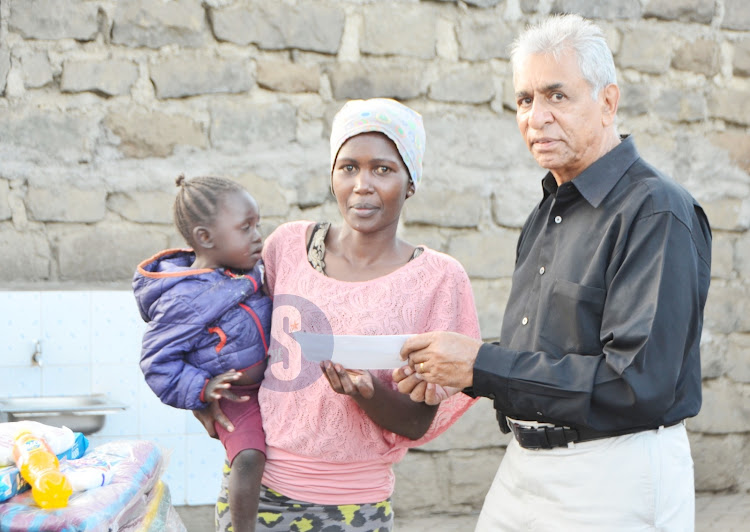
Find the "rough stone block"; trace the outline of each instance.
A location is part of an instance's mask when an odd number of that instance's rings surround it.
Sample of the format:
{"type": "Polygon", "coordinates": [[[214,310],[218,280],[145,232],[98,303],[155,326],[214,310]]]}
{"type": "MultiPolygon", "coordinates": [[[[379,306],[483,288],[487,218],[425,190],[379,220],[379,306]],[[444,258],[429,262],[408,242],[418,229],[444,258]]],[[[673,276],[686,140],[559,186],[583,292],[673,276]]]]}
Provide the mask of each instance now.
{"type": "Polygon", "coordinates": [[[501,13],[494,12],[471,12],[461,15],[456,30],[459,47],[459,56],[463,59],[471,61],[478,61],[496,58],[509,59],[509,47],[516,35],[516,30],[508,26],[502,18],[501,13]]]}
{"type": "MultiPolygon", "coordinates": [[[[475,279],[471,281],[476,306],[479,318],[481,335],[486,340],[496,340],[500,338],[501,334],[502,322],[511,286],[510,278],[502,279],[475,279]]],[[[514,248],[505,250],[506,253],[512,253],[514,248]]]]}
{"type": "Polygon", "coordinates": [[[277,2],[259,2],[248,5],[241,4],[224,8],[210,9],[209,13],[214,33],[217,39],[243,45],[253,43],[262,49],[276,50],[294,48],[331,54],[337,53],[344,30],[345,12],[340,8],[306,2],[294,5],[277,2]]]}
{"type": "Polygon", "coordinates": [[[449,451],[454,449],[469,450],[491,447],[497,455],[497,449],[506,445],[510,438],[501,432],[496,421],[495,412],[492,401],[485,398],[480,398],[449,428],[442,434],[435,439],[419,447],[420,451],[430,452],[443,451],[449,451]]]}
{"type": "Polygon", "coordinates": [[[290,93],[317,92],[320,86],[320,67],[316,64],[296,64],[278,61],[258,60],[256,69],[258,85],[271,90],[290,93]]]}
{"type": "Polygon", "coordinates": [[[0,144],[29,148],[45,157],[56,157],[66,162],[75,162],[89,159],[91,148],[94,143],[94,138],[97,134],[96,121],[92,116],[84,116],[71,112],[62,113],[47,111],[20,113],[0,113],[0,144]]]}
{"type": "Polygon", "coordinates": [[[403,220],[407,223],[415,223],[437,225],[444,227],[476,227],[480,221],[481,209],[477,207],[483,202],[480,191],[476,190],[452,190],[438,189],[434,187],[425,187],[407,201],[404,207],[403,220]],[[436,205],[444,204],[450,196],[450,209],[435,208],[436,205]]]}
{"type": "Polygon", "coordinates": [[[658,98],[659,104],[655,109],[657,114],[673,122],[691,122],[705,120],[707,113],[707,106],[705,97],[701,94],[693,90],[667,88],[663,90],[658,98]]]}
{"type": "Polygon", "coordinates": [[[664,20],[677,20],[707,24],[711,22],[714,14],[715,4],[714,0],[649,0],[644,9],[644,17],[653,17],[664,20]]]}
{"type": "Polygon", "coordinates": [[[471,451],[455,451],[448,454],[449,461],[450,481],[448,486],[450,495],[448,499],[451,506],[462,508],[469,507],[477,510],[481,509],[486,494],[493,481],[505,452],[504,447],[471,451]]]}
{"type": "Polygon", "coordinates": [[[9,224],[0,224],[0,248],[7,251],[0,254],[0,283],[20,282],[36,282],[49,280],[51,271],[52,255],[46,236],[42,233],[33,231],[19,232],[9,224]]]}
{"type": "MultiPolygon", "coordinates": [[[[300,208],[307,208],[323,204],[327,200],[331,199],[331,194],[329,184],[320,179],[320,174],[316,175],[311,175],[304,179],[298,180],[297,190],[297,202],[300,208]]],[[[325,169],[322,174],[325,175],[325,169]]]]}
{"type": "Polygon", "coordinates": [[[77,226],[73,224],[51,228],[50,233],[58,258],[60,281],[76,281],[88,283],[103,282],[129,282],[137,266],[142,260],[167,247],[167,238],[164,233],[129,224],[102,224],[77,226]]]}
{"type": "Polygon", "coordinates": [[[712,117],[719,118],[733,124],[739,124],[745,126],[750,125],[750,101],[747,97],[747,91],[735,89],[718,88],[714,90],[709,99],[709,111],[712,117]]]}
{"type": "Polygon", "coordinates": [[[651,86],[648,84],[632,84],[625,82],[619,84],[621,95],[617,112],[632,116],[637,116],[645,114],[649,111],[651,100],[651,86]]]}
{"type": "Polygon", "coordinates": [[[9,201],[10,189],[8,180],[1,179],[0,182],[0,220],[6,220],[11,218],[12,212],[9,201]]]}
{"type": "Polygon", "coordinates": [[[744,287],[736,281],[725,282],[718,280],[714,280],[710,288],[704,313],[704,326],[713,332],[727,334],[735,332],[745,332],[750,331],[750,322],[746,328],[743,322],[748,322],[747,313],[750,312],[749,295],[744,287]]]}
{"type": "Polygon", "coordinates": [[[744,31],[750,30],[750,4],[745,0],[725,0],[724,5],[724,16],[722,22],[721,27],[726,29],[744,31]]]}
{"type": "MultiPolygon", "coordinates": [[[[721,491],[736,487],[739,481],[741,473],[746,466],[742,463],[743,449],[747,443],[745,435],[714,435],[689,433],[690,438],[691,452],[694,461],[695,475],[695,487],[697,491],[721,491]]],[[[688,421],[688,427],[692,428],[692,422],[688,421]]]]}
{"type": "Polygon", "coordinates": [[[7,76],[10,69],[10,55],[9,50],[0,48],[0,95],[4,94],[5,89],[7,80],[7,76]]]}
{"type": "MultiPolygon", "coordinates": [[[[747,37],[736,42],[734,47],[733,70],[735,74],[743,76],[750,76],[750,38],[747,37]]],[[[1,75],[0,77],[0,85],[2,84],[1,75]]],[[[0,68],[0,74],[1,72],[1,66],[0,68]]]]}
{"type": "Polygon", "coordinates": [[[746,276],[748,271],[750,271],[750,231],[745,231],[738,239],[735,248],[735,269],[746,276]]]}
{"type": "Polygon", "coordinates": [[[620,50],[615,59],[617,64],[621,68],[632,68],[649,74],[663,74],[669,69],[672,53],[668,45],[670,38],[665,31],[653,25],[642,25],[635,28],[625,30],[620,50]]]}
{"type": "Polygon", "coordinates": [[[508,113],[498,114],[480,109],[469,111],[436,112],[432,111],[423,113],[424,122],[428,137],[425,160],[440,162],[441,168],[437,178],[450,179],[449,183],[464,182],[464,175],[443,169],[452,163],[456,164],[458,171],[462,168],[470,167],[484,170],[483,185],[495,179],[505,179],[515,176],[529,174],[519,173],[519,164],[530,168],[529,163],[534,164],[523,142],[514,116],[508,113]]]}
{"type": "Polygon", "coordinates": [[[586,0],[555,0],[552,5],[551,10],[551,14],[565,13],[576,13],[584,17],[592,19],[603,19],[610,20],[639,18],[641,14],[641,3],[637,0],[608,0],[593,2],[586,0]]]}
{"type": "Polygon", "coordinates": [[[719,73],[720,67],[720,45],[716,41],[708,39],[698,39],[693,42],[687,42],[676,49],[672,62],[672,66],[679,70],[691,71],[711,77],[719,73]]]}
{"type": "Polygon", "coordinates": [[[744,130],[732,129],[711,134],[709,138],[714,145],[727,151],[732,162],[747,173],[750,174],[750,138],[744,130]]]}
{"type": "Polygon", "coordinates": [[[690,430],[714,434],[737,433],[750,432],[750,384],[732,382],[729,376],[703,382],[703,402],[700,413],[696,417],[691,419],[689,425],[690,430]]]}
{"type": "MultiPolygon", "coordinates": [[[[259,206],[261,218],[263,220],[268,217],[285,217],[289,212],[289,203],[284,190],[276,181],[262,178],[255,174],[251,173],[246,173],[238,176],[228,175],[227,177],[236,181],[246,188],[251,195],[255,198],[259,206]]],[[[266,225],[264,220],[263,227],[266,225]]]]}
{"type": "Polygon", "coordinates": [[[728,375],[733,381],[748,384],[750,384],[750,360],[748,356],[750,352],[750,334],[743,333],[729,335],[727,358],[728,375]]]}
{"type": "Polygon", "coordinates": [[[470,277],[475,278],[495,279],[503,277],[510,277],[514,269],[516,244],[519,232],[513,230],[501,229],[480,232],[468,232],[462,235],[453,237],[450,242],[448,250],[449,254],[459,260],[466,270],[470,277]]]}
{"type": "Polygon", "coordinates": [[[357,63],[346,63],[336,64],[330,73],[332,90],[334,98],[338,100],[355,99],[365,99],[375,97],[388,97],[400,100],[406,100],[418,97],[426,92],[426,84],[421,70],[424,66],[415,64],[400,63],[392,61],[388,64],[381,64],[377,62],[362,61],[357,63]]]}
{"type": "Polygon", "coordinates": [[[202,54],[183,53],[178,55],[169,57],[151,66],[151,79],[155,85],[157,97],[161,99],[170,98],[179,98],[203,94],[230,93],[241,93],[250,90],[254,84],[254,77],[251,64],[246,59],[225,59],[202,54]]]}
{"type": "Polygon", "coordinates": [[[173,224],[173,207],[176,191],[176,186],[174,195],[161,191],[149,191],[119,192],[110,194],[106,203],[108,209],[120,215],[125,219],[133,222],[142,223],[173,224]]]}
{"type": "Polygon", "coordinates": [[[375,55],[402,55],[428,59],[435,57],[436,53],[436,15],[434,10],[429,8],[429,4],[420,3],[416,6],[401,5],[396,8],[389,4],[367,6],[364,10],[362,30],[360,36],[360,49],[363,53],[375,55]],[[384,34],[384,28],[388,28],[387,38],[384,34]]]}
{"type": "Polygon", "coordinates": [[[540,0],[520,0],[520,5],[521,9],[524,14],[531,14],[536,12],[539,8],[540,0]]]}
{"type": "Polygon", "coordinates": [[[716,278],[727,279],[735,278],[734,265],[734,257],[735,243],[737,239],[733,233],[714,232],[712,242],[711,276],[716,278]]]}
{"type": "Polygon", "coordinates": [[[400,231],[400,237],[406,241],[416,246],[420,245],[425,246],[431,249],[443,252],[447,251],[447,240],[442,231],[437,228],[420,225],[405,224],[400,231]]]}
{"type": "Polygon", "coordinates": [[[47,53],[42,51],[27,50],[20,54],[20,60],[24,85],[27,88],[37,88],[45,86],[53,81],[53,74],[47,53]]]}
{"type": "Polygon", "coordinates": [[[728,230],[733,231],[747,229],[741,225],[742,200],[738,198],[726,198],[708,202],[701,203],[711,224],[712,230],[728,230]]]}
{"type": "Polygon", "coordinates": [[[120,139],[119,150],[128,157],[140,158],[151,157],[166,157],[173,153],[175,146],[182,145],[188,145],[204,148],[208,145],[207,135],[197,123],[187,116],[181,115],[169,115],[161,112],[132,109],[128,111],[120,111],[109,114],[104,121],[104,125],[120,139]]]}
{"type": "Polygon", "coordinates": [[[251,150],[254,144],[263,143],[282,145],[296,139],[296,112],[294,107],[285,103],[275,103],[273,104],[247,104],[243,105],[227,104],[217,104],[211,107],[210,112],[211,117],[210,136],[211,144],[215,147],[251,150]]]}
{"type": "Polygon", "coordinates": [[[705,326],[701,338],[700,348],[701,368],[701,375],[703,379],[712,379],[726,375],[727,367],[728,336],[724,334],[713,334],[705,326]]]}
{"type": "Polygon", "coordinates": [[[111,59],[103,61],[66,61],[63,65],[63,69],[61,81],[61,91],[66,92],[79,92],[92,91],[108,96],[113,96],[127,94],[138,78],[138,66],[129,60],[111,59]]]}
{"type": "Polygon", "coordinates": [[[50,40],[70,38],[82,41],[93,40],[98,32],[98,4],[94,2],[83,2],[76,0],[11,0],[8,27],[9,31],[20,33],[24,38],[50,40]]]}
{"type": "Polygon", "coordinates": [[[464,0],[466,4],[473,5],[479,7],[491,7],[498,4],[503,0],[464,0]]]}
{"type": "Polygon", "coordinates": [[[204,10],[200,0],[173,0],[169,2],[146,0],[120,0],[117,5],[113,18],[112,32],[112,43],[135,47],[146,47],[156,49],[169,44],[174,44],[184,47],[198,47],[206,43],[209,37],[204,10]]]}
{"type": "Polygon", "coordinates": [[[102,188],[84,190],[70,187],[48,188],[41,188],[29,187],[25,203],[31,218],[38,221],[51,222],[95,222],[103,219],[106,211],[106,193],[102,188]]]}
{"type": "Polygon", "coordinates": [[[439,456],[435,454],[420,452],[412,450],[408,452],[401,462],[394,465],[394,471],[396,478],[394,493],[392,497],[393,506],[397,513],[400,507],[405,512],[422,512],[435,506],[437,502],[448,500],[447,485],[450,479],[446,472],[440,470],[439,456]]]}
{"type": "Polygon", "coordinates": [[[489,102],[495,96],[495,87],[489,66],[485,64],[463,66],[443,73],[439,79],[430,85],[428,96],[433,100],[449,102],[468,103],[475,104],[489,102]]]}

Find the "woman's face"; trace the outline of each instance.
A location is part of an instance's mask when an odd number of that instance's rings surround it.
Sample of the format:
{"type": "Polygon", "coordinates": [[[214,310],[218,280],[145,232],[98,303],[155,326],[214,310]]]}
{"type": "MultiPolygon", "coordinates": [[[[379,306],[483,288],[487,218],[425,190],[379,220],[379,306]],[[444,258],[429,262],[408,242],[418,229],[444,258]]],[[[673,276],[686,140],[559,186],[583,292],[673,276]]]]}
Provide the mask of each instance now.
{"type": "Polygon", "coordinates": [[[371,232],[397,226],[404,200],[414,192],[407,169],[394,143],[384,134],[372,132],[357,135],[347,140],[339,151],[332,171],[332,188],[344,220],[349,226],[358,231],[371,232]]]}

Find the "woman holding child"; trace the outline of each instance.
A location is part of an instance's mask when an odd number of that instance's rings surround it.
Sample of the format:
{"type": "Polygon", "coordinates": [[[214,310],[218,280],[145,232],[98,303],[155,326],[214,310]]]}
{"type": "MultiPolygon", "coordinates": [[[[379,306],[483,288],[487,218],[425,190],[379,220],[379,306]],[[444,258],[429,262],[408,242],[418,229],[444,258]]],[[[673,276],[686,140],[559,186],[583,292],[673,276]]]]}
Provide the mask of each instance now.
{"type": "MultiPolygon", "coordinates": [[[[340,224],[301,222],[283,224],[268,237],[263,252],[268,290],[275,300],[268,363],[259,397],[267,448],[256,530],[261,531],[392,531],[393,517],[390,500],[394,485],[392,465],[402,459],[409,448],[423,444],[446,430],[473,402],[468,396],[421,383],[417,393],[426,394],[430,404],[417,402],[398,392],[390,370],[355,371],[327,361],[313,364],[303,359],[292,334],[295,330],[342,335],[395,335],[441,330],[453,331],[479,338],[478,321],[469,279],[460,264],[448,256],[422,246],[414,246],[396,236],[403,203],[415,193],[421,183],[425,136],[420,115],[400,103],[386,99],[349,101],[335,117],[331,137],[331,188],[341,213],[340,224]]],[[[226,477],[217,510],[217,530],[226,531],[229,526],[226,477]]],[[[212,420],[227,423],[221,413],[216,408],[195,414],[213,434],[212,420]]]]}

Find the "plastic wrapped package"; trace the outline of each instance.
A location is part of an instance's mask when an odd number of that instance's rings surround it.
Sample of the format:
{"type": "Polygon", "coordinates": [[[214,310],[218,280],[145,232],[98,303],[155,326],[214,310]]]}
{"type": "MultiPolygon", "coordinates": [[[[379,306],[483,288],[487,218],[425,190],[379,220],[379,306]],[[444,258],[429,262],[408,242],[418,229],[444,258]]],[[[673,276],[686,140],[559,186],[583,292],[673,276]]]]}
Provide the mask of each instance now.
{"type": "Polygon", "coordinates": [[[160,480],[155,487],[148,495],[145,506],[145,512],[138,518],[120,528],[119,532],[186,532],[186,529],[174,506],[171,503],[171,496],[167,485],[160,480]]]}
{"type": "Polygon", "coordinates": [[[59,455],[74,446],[77,434],[66,427],[59,428],[32,421],[20,421],[18,422],[12,422],[0,423],[0,467],[16,464],[12,454],[13,443],[17,435],[23,431],[28,431],[37,436],[44,439],[55,454],[59,455]]]}
{"type": "MultiPolygon", "coordinates": [[[[74,433],[65,427],[61,428],[53,427],[30,421],[0,423],[0,462],[5,463],[8,459],[12,461],[12,447],[15,436],[22,430],[30,430],[34,435],[42,436],[59,459],[76,459],[84,455],[89,445],[88,439],[81,433],[74,433]]],[[[21,476],[17,467],[14,464],[0,467],[0,502],[7,500],[15,495],[28,489],[29,485],[21,476]]]]}
{"type": "Polygon", "coordinates": [[[83,458],[92,463],[107,464],[111,475],[108,484],[73,494],[67,507],[58,510],[44,511],[35,506],[28,492],[17,495],[5,503],[0,504],[0,532],[114,532],[122,530],[145,532],[161,530],[185,531],[181,521],[174,510],[170,519],[171,503],[168,499],[168,490],[159,487],[161,474],[165,466],[165,458],[157,445],[147,440],[109,442],[91,449],[83,458]],[[162,519],[164,525],[174,528],[145,528],[145,518],[154,507],[153,522],[162,519]],[[159,504],[165,504],[165,510],[159,510],[159,504]]]}

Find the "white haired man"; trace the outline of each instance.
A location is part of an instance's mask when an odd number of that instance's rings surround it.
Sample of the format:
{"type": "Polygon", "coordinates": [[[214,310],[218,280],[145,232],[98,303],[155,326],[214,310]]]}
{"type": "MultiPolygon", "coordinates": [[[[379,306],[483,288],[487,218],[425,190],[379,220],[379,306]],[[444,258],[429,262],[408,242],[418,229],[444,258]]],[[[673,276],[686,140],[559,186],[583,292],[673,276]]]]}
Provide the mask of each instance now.
{"type": "Polygon", "coordinates": [[[701,406],[700,339],[710,278],[711,230],[702,208],[682,187],[642,160],[631,137],[618,135],[615,123],[619,97],[613,58],[599,27],[576,15],[555,16],[525,31],[514,44],[511,56],[519,129],[538,164],[549,171],[542,181],[543,197],[530,214],[519,237],[515,270],[499,342],[490,345],[453,333],[435,332],[414,336],[405,343],[401,356],[410,364],[396,371],[400,389],[416,400],[433,397],[431,384],[463,388],[466,393],[492,398],[501,430],[515,434],[486,497],[476,530],[574,530],[579,531],[690,530],[694,528],[693,464],[683,419],[696,415],[701,406]]]}

